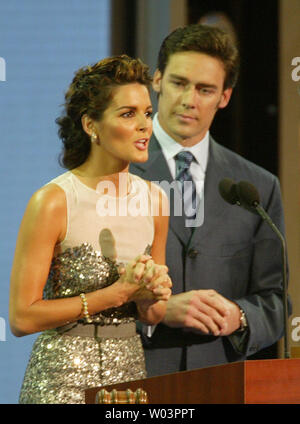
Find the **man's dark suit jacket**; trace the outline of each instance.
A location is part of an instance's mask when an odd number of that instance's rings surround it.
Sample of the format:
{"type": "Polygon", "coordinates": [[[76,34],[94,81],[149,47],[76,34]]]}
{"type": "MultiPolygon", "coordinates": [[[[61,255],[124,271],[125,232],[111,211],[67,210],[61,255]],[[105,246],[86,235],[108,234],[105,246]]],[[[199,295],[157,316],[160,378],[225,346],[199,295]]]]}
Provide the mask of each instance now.
{"type": "MultiPolygon", "coordinates": [[[[236,302],[245,311],[250,329],[245,333],[236,333],[228,337],[208,336],[178,328],[171,328],[163,324],[157,326],[151,338],[143,336],[148,376],[152,376],[215,365],[244,359],[248,356],[274,343],[283,336],[282,273],[281,248],[278,240],[269,226],[256,215],[244,209],[226,203],[219,194],[218,185],[223,178],[230,178],[237,182],[245,179],[256,186],[260,195],[260,203],[283,234],[284,225],[282,204],[278,179],[270,173],[220,145],[210,138],[209,157],[205,179],[204,192],[204,224],[194,230],[192,238],[190,229],[185,227],[185,218],[173,216],[174,206],[170,197],[170,221],[167,245],[166,260],[173,283],[173,294],[200,289],[214,289],[222,295],[236,302]]],[[[163,154],[156,139],[153,135],[149,148],[149,160],[145,163],[132,165],[129,171],[147,180],[173,182],[163,154]]]]}

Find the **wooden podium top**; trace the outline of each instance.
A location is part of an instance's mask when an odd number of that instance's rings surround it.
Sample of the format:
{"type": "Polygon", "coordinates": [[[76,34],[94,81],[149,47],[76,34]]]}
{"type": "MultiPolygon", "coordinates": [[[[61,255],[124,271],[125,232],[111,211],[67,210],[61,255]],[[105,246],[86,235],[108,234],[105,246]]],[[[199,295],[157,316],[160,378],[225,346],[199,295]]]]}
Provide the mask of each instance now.
{"type": "Polygon", "coordinates": [[[283,404],[300,403],[300,359],[275,359],[271,360],[252,360],[221,365],[191,371],[187,371],[118,384],[90,389],[86,390],[86,403],[95,404],[96,393],[104,387],[109,392],[114,389],[122,391],[129,389],[135,391],[140,388],[147,392],[149,404],[242,404],[254,404],[258,403],[271,404],[283,404]]]}

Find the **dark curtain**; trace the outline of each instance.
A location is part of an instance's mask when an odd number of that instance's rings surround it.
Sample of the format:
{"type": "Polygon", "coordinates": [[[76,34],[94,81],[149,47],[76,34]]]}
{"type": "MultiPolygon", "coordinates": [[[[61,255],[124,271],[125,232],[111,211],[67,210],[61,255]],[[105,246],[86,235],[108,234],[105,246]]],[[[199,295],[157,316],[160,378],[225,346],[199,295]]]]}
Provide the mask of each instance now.
{"type": "Polygon", "coordinates": [[[278,171],[278,59],[279,55],[278,46],[278,0],[265,0],[261,1],[253,0],[210,0],[206,1],[188,0],[188,15],[189,23],[196,23],[202,17],[208,13],[215,12],[223,12],[232,23],[236,31],[241,57],[241,67],[239,80],[230,103],[224,110],[219,111],[211,130],[212,134],[222,144],[277,175],[278,171]]]}
{"type": "Polygon", "coordinates": [[[126,54],[130,56],[135,57],[136,30],[137,8],[137,0],[111,0],[111,47],[112,55],[126,54]]]}

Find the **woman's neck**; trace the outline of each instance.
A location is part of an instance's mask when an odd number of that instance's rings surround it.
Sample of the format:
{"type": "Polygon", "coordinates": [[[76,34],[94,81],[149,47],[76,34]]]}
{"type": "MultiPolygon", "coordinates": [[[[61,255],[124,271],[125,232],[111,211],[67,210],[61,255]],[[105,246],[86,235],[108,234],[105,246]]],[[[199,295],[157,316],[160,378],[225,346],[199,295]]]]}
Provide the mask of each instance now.
{"type": "Polygon", "coordinates": [[[86,185],[91,188],[96,190],[99,183],[104,181],[108,181],[114,184],[117,196],[123,196],[129,193],[130,189],[130,182],[128,172],[129,165],[127,164],[120,168],[106,166],[106,169],[103,167],[100,168],[89,166],[92,165],[86,162],[85,163],[76,168],[72,169],[72,173],[78,178],[86,185]],[[126,193],[123,192],[126,191],[126,193]]]}
{"type": "MultiPolygon", "coordinates": [[[[119,193],[120,185],[122,185],[122,192],[124,191],[124,181],[127,181],[126,187],[129,193],[130,185],[128,175],[129,163],[118,158],[115,158],[110,155],[108,156],[103,152],[97,154],[92,150],[86,161],[81,165],[76,168],[72,169],[72,173],[77,177],[85,184],[91,188],[96,189],[98,184],[102,181],[109,181],[113,183],[116,189],[116,193],[119,193]]],[[[120,194],[121,196],[127,193],[121,193],[120,194]]]]}

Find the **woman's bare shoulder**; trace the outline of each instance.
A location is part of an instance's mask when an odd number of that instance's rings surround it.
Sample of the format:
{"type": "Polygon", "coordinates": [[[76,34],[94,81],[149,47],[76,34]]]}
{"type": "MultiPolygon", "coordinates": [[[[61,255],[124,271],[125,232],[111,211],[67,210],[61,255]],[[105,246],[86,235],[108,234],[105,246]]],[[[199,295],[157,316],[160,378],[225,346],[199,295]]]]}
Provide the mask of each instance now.
{"type": "Polygon", "coordinates": [[[54,213],[56,214],[65,210],[66,206],[66,198],[64,190],[61,187],[54,183],[50,183],[45,185],[39,189],[33,194],[28,203],[27,210],[38,213],[54,213]]]}

